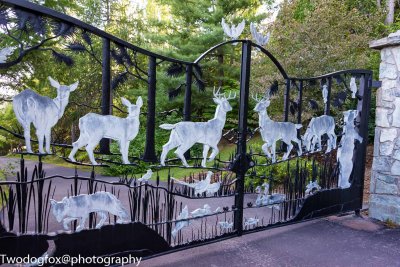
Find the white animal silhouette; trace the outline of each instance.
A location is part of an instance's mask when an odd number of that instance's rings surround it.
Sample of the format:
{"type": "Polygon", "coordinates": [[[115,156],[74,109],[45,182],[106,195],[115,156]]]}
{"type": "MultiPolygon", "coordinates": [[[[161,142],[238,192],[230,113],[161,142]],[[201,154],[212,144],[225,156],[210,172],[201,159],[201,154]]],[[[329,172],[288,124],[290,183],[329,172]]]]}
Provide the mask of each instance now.
{"type": "Polygon", "coordinates": [[[100,191],[90,195],[85,194],[69,197],[65,197],[60,201],[58,202],[52,199],[50,200],[52,211],[58,222],[63,221],[64,230],[69,230],[68,223],[75,220],[80,220],[79,224],[76,230],[77,231],[84,229],[86,220],[91,212],[95,212],[102,218],[96,226],[96,228],[100,228],[104,223],[107,218],[107,212],[118,217],[117,223],[120,223],[128,221],[128,214],[127,212],[119,200],[111,193],[100,191]]]}
{"type": "Polygon", "coordinates": [[[50,147],[51,139],[51,129],[58,121],[61,118],[68,103],[70,92],[74,91],[78,86],[78,81],[68,86],[58,84],[60,83],[50,77],[48,77],[51,85],[57,89],[57,97],[53,99],[45,96],[42,96],[29,89],[24,90],[13,98],[13,108],[17,119],[24,129],[24,135],[27,153],[28,152],[32,153],[32,150],[30,140],[30,126],[32,122],[35,127],[39,145],[39,153],[45,153],[43,147],[44,137],[46,140],[46,149],[47,153],[51,153],[50,147]]]}
{"type": "Polygon", "coordinates": [[[199,208],[194,210],[194,211],[191,212],[191,216],[195,218],[196,217],[200,217],[211,214],[212,213],[211,208],[208,204],[204,204],[203,208],[199,208]]]}
{"type": "Polygon", "coordinates": [[[3,63],[5,63],[10,55],[12,55],[14,51],[17,48],[15,47],[7,47],[0,50],[0,64],[3,63]]]}
{"type": "Polygon", "coordinates": [[[270,37],[270,32],[266,33],[268,34],[264,36],[260,33],[258,32],[257,31],[256,27],[254,23],[250,23],[250,31],[253,38],[257,44],[261,46],[265,46],[269,41],[270,37]]]}
{"type": "Polygon", "coordinates": [[[353,160],[354,148],[355,146],[354,141],[357,140],[361,143],[363,139],[358,133],[355,129],[355,119],[358,114],[358,110],[349,110],[344,112],[344,120],[345,124],[343,128],[343,132],[341,141],[338,149],[337,156],[337,160],[339,164],[339,171],[338,188],[347,188],[351,186],[349,180],[353,167],[353,160]]]}
{"type": "Polygon", "coordinates": [[[223,222],[218,222],[218,226],[219,225],[221,229],[225,230],[229,230],[233,228],[233,222],[229,223],[231,222],[225,221],[221,221],[223,222]]]}
{"type": "Polygon", "coordinates": [[[208,170],[206,178],[203,180],[192,183],[189,183],[181,181],[173,177],[170,177],[179,184],[181,184],[189,187],[195,189],[195,195],[200,195],[206,192],[206,196],[211,196],[218,192],[220,187],[221,182],[211,183],[211,177],[213,173],[209,171],[208,170]]]}
{"type": "Polygon", "coordinates": [[[352,98],[355,98],[356,97],[357,89],[356,78],[354,77],[352,77],[350,81],[350,89],[352,93],[352,98]]]}
{"type": "MultiPolygon", "coordinates": [[[[171,233],[174,238],[175,238],[178,232],[185,227],[189,226],[190,223],[189,220],[184,220],[186,221],[180,221],[176,223],[174,228],[171,233]]],[[[188,219],[189,217],[188,207],[189,206],[185,205],[184,209],[183,209],[179,215],[178,214],[177,220],[181,220],[188,219]]]]}
{"type": "Polygon", "coordinates": [[[250,218],[245,220],[244,226],[251,226],[256,225],[259,221],[259,219],[255,218],[250,218]]]}
{"type": "Polygon", "coordinates": [[[75,162],[74,156],[78,149],[85,146],[91,162],[94,166],[98,164],[95,160],[93,151],[102,138],[109,138],[118,141],[122,158],[124,164],[129,164],[128,153],[130,141],[134,139],[137,135],[139,130],[140,122],[139,120],[140,110],[143,104],[142,98],[139,96],[136,102],[136,105],[132,104],[126,99],[122,97],[121,99],[123,104],[128,108],[128,115],[126,118],[122,118],[110,115],[101,115],[93,113],[89,113],[79,119],[79,123],[80,135],[77,141],[73,143],[73,148],[69,156],[70,161],[75,162]]]}
{"type": "Polygon", "coordinates": [[[298,155],[300,156],[302,153],[301,144],[301,140],[297,138],[297,129],[299,129],[303,126],[300,124],[296,124],[289,122],[276,122],[271,119],[268,115],[266,110],[270,104],[270,96],[268,91],[263,99],[258,99],[257,96],[253,98],[257,103],[253,111],[259,112],[259,126],[261,134],[262,139],[265,143],[262,147],[263,152],[268,156],[266,157],[272,158],[272,162],[276,162],[276,142],[281,139],[287,146],[287,152],[283,156],[282,160],[286,160],[288,157],[293,147],[292,141],[298,143],[298,155]],[[272,149],[270,154],[269,149],[272,149]]]}
{"type": "Polygon", "coordinates": [[[165,160],[169,151],[177,147],[178,147],[175,153],[181,160],[184,166],[188,167],[189,166],[183,154],[196,143],[200,143],[203,144],[203,154],[202,167],[206,167],[206,160],[210,146],[212,148],[212,152],[208,161],[212,161],[219,152],[218,148],[218,144],[222,136],[222,130],[224,127],[226,120],[226,113],[232,110],[232,108],[228,100],[236,98],[236,94],[232,97],[230,93],[227,99],[224,94],[219,94],[219,88],[216,93],[214,89],[214,97],[213,99],[217,106],[214,118],[206,122],[193,122],[185,121],[174,124],[164,124],[160,125],[160,128],[168,130],[172,130],[169,140],[163,147],[160,161],[162,166],[165,166],[165,160]]]}
{"type": "Polygon", "coordinates": [[[245,25],[245,20],[242,20],[242,22],[235,26],[236,25],[233,25],[231,26],[226,23],[224,18],[222,18],[221,25],[225,34],[233,40],[238,39],[239,35],[240,36],[244,29],[245,25]]]}
{"type": "Polygon", "coordinates": [[[310,195],[316,192],[317,191],[321,190],[321,188],[318,183],[317,181],[310,181],[308,185],[307,184],[305,193],[306,195],[310,195]]]}
{"type": "Polygon", "coordinates": [[[256,193],[258,193],[257,200],[256,198],[255,205],[258,206],[268,206],[268,208],[273,208],[280,209],[280,204],[284,202],[286,198],[287,197],[283,194],[269,194],[269,184],[264,182],[262,186],[257,186],[255,190],[256,193]],[[262,187],[264,187],[264,191],[262,193],[262,187]]]}
{"type": "Polygon", "coordinates": [[[323,115],[315,118],[312,118],[305,133],[302,137],[304,145],[308,151],[313,152],[317,150],[316,145],[318,144],[318,151],[322,151],[321,139],[324,134],[327,134],[328,137],[326,153],[329,153],[331,150],[336,148],[336,141],[337,137],[334,131],[335,129],[335,122],[333,117],[327,115],[323,115]]]}
{"type": "Polygon", "coordinates": [[[148,169],[145,175],[144,175],[136,181],[141,182],[148,182],[149,178],[150,180],[153,174],[152,170],[150,169],[148,169]]]}

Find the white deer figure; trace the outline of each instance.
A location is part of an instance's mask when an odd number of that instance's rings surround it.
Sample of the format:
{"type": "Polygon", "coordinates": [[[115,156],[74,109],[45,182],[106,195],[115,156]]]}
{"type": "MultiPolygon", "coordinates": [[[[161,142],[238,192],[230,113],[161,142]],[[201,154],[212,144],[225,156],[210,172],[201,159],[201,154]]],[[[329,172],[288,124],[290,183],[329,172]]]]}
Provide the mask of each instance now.
{"type": "Polygon", "coordinates": [[[128,221],[128,214],[120,201],[116,197],[116,196],[108,192],[101,191],[93,194],[82,194],[77,196],[65,197],[60,201],[58,202],[52,199],[50,201],[53,214],[58,222],[63,221],[64,230],[69,230],[68,223],[75,220],[80,220],[79,224],[76,230],[77,231],[84,229],[86,220],[91,212],[95,212],[102,218],[96,226],[96,228],[100,228],[104,223],[107,218],[107,212],[118,217],[117,223],[122,223],[128,221]]]}
{"type": "Polygon", "coordinates": [[[272,158],[272,162],[276,162],[276,142],[281,139],[287,146],[287,152],[283,156],[282,160],[286,160],[288,157],[293,147],[292,141],[293,142],[297,143],[299,148],[298,153],[299,157],[302,154],[301,141],[297,136],[297,129],[299,129],[303,126],[300,124],[296,124],[289,122],[275,122],[269,117],[267,113],[267,109],[270,104],[270,95],[268,90],[264,98],[258,100],[257,95],[254,99],[257,103],[254,109],[259,115],[259,126],[261,134],[262,139],[265,143],[262,147],[263,152],[268,156],[266,157],[272,158]],[[269,150],[269,149],[271,149],[271,154],[269,150]]]}
{"type": "Polygon", "coordinates": [[[62,117],[69,100],[70,92],[75,91],[79,83],[78,81],[68,86],[66,85],[60,85],[58,81],[48,77],[51,85],[57,89],[57,97],[53,99],[48,97],[39,95],[30,89],[26,89],[13,98],[13,109],[19,123],[23,126],[25,142],[27,152],[32,153],[32,150],[30,140],[30,126],[32,122],[35,127],[39,145],[39,153],[44,154],[43,146],[44,138],[46,142],[46,149],[47,153],[51,153],[50,147],[51,139],[51,129],[58,121],[62,117]]]}
{"type": "Polygon", "coordinates": [[[337,137],[334,131],[335,127],[335,122],[333,117],[327,115],[323,115],[315,118],[312,118],[305,133],[302,138],[307,151],[314,152],[316,149],[316,144],[318,144],[318,151],[321,151],[322,148],[321,143],[321,136],[327,133],[329,140],[328,138],[327,148],[325,153],[329,153],[331,150],[336,148],[336,141],[337,137]]]}
{"type": "Polygon", "coordinates": [[[185,121],[174,124],[163,124],[159,127],[166,130],[172,130],[169,140],[163,147],[160,161],[162,166],[165,166],[165,160],[169,151],[177,147],[178,147],[175,153],[181,160],[184,166],[188,167],[189,166],[184,156],[185,152],[192,147],[195,143],[199,143],[203,144],[203,154],[202,167],[206,167],[206,160],[210,146],[212,148],[212,152],[208,161],[212,161],[219,152],[218,144],[222,136],[222,131],[226,121],[226,114],[233,109],[229,103],[229,99],[234,99],[236,95],[231,96],[225,97],[225,94],[220,94],[218,89],[216,93],[214,89],[214,101],[217,105],[214,118],[206,122],[193,122],[185,121]]]}
{"type": "Polygon", "coordinates": [[[347,188],[351,185],[349,181],[350,176],[353,168],[353,160],[354,148],[355,146],[354,141],[357,140],[361,143],[363,139],[358,133],[355,129],[355,125],[354,121],[357,116],[358,112],[357,110],[349,110],[344,112],[344,122],[343,133],[339,148],[337,154],[337,160],[339,164],[339,171],[338,188],[347,188]]]}
{"type": "Polygon", "coordinates": [[[242,20],[242,22],[235,26],[236,25],[231,25],[231,26],[226,23],[224,18],[222,18],[221,25],[225,34],[233,40],[238,39],[239,35],[240,36],[244,29],[245,25],[245,20],[242,20]]]}
{"type": "Polygon", "coordinates": [[[79,119],[79,123],[80,135],[77,141],[73,143],[73,148],[69,156],[70,161],[75,162],[74,156],[80,147],[85,146],[91,162],[94,166],[98,164],[95,160],[93,151],[102,138],[109,138],[118,141],[122,158],[124,164],[129,164],[128,153],[130,141],[134,139],[137,135],[139,130],[140,122],[139,120],[140,110],[143,104],[142,98],[139,96],[136,102],[136,105],[132,104],[126,99],[122,97],[121,100],[123,104],[127,107],[128,115],[126,118],[122,118],[110,115],[101,115],[93,113],[89,113],[79,119]]]}

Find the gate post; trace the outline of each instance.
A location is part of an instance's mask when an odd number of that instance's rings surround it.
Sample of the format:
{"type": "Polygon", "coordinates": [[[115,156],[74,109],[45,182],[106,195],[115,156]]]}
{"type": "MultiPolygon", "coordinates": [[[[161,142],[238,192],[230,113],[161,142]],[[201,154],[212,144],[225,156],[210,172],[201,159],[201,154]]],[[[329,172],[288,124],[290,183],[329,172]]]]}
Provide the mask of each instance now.
{"type": "MultiPolygon", "coordinates": [[[[112,102],[111,83],[111,78],[110,55],[110,40],[103,37],[102,60],[102,101],[101,103],[102,115],[110,115],[112,110],[111,106],[112,102]]],[[[110,139],[104,137],[100,142],[100,153],[105,154],[110,154],[110,139]]]]}
{"type": "Polygon", "coordinates": [[[370,189],[369,216],[383,221],[388,220],[400,224],[400,124],[400,30],[384,38],[370,42],[370,48],[380,50],[381,56],[381,60],[379,72],[379,78],[382,83],[382,87],[378,89],[376,97],[376,112],[374,150],[370,189]]]}
{"type": "Polygon", "coordinates": [[[246,147],[247,125],[248,106],[249,94],[250,69],[251,59],[251,41],[248,40],[242,43],[241,71],[240,80],[240,102],[239,111],[238,134],[237,152],[236,159],[239,160],[239,167],[236,172],[237,177],[236,184],[235,202],[234,223],[234,227],[236,230],[238,236],[242,235],[243,229],[243,213],[244,191],[244,184],[245,174],[247,170],[247,166],[246,147]]]}
{"type": "Polygon", "coordinates": [[[158,159],[155,153],[155,116],[156,94],[156,58],[150,55],[148,66],[148,102],[147,100],[148,106],[147,114],[146,131],[146,138],[145,149],[143,159],[145,161],[154,162],[158,159]]]}
{"type": "MultiPolygon", "coordinates": [[[[189,64],[189,65],[186,66],[186,85],[185,89],[184,106],[184,116],[183,120],[186,121],[191,121],[191,106],[192,86],[192,80],[193,66],[189,64]]],[[[185,153],[184,155],[186,159],[190,159],[190,149],[188,149],[185,153]]]]}

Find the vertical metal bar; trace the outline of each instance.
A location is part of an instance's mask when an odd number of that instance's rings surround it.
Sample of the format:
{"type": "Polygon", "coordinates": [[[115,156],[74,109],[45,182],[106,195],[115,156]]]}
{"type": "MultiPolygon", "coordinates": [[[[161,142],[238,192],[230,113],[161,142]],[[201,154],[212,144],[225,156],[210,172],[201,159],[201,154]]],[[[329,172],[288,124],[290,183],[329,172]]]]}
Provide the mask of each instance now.
{"type": "Polygon", "coordinates": [[[290,92],[291,84],[292,80],[288,79],[286,79],[286,89],[284,95],[284,120],[285,122],[288,121],[289,111],[290,96],[290,92]]]}
{"type": "Polygon", "coordinates": [[[240,156],[239,157],[240,161],[240,169],[237,175],[235,201],[234,226],[239,236],[242,235],[243,229],[243,213],[244,191],[244,183],[246,168],[244,167],[246,164],[246,146],[247,124],[248,107],[249,89],[250,75],[251,53],[251,41],[247,41],[242,44],[241,72],[240,79],[240,96],[239,117],[239,121],[238,132],[239,132],[237,148],[237,153],[236,157],[240,156]]]}
{"type": "MultiPolygon", "coordinates": [[[[192,80],[193,66],[191,65],[187,65],[186,68],[186,85],[185,89],[184,108],[184,121],[191,121],[191,105],[192,85],[192,80]]],[[[186,159],[189,159],[190,157],[190,150],[186,150],[188,151],[184,155],[186,159]]]]}
{"type": "Polygon", "coordinates": [[[146,141],[144,155],[142,160],[150,162],[155,162],[157,159],[155,151],[155,116],[156,94],[156,58],[150,55],[148,66],[148,102],[147,100],[148,107],[147,111],[146,134],[146,141]]]}
{"type": "Polygon", "coordinates": [[[303,90],[303,82],[301,79],[299,82],[299,94],[298,101],[297,106],[298,104],[297,122],[299,124],[301,124],[302,114],[302,106],[303,90]]]}
{"type": "Polygon", "coordinates": [[[358,102],[357,109],[359,111],[359,115],[356,119],[356,124],[358,124],[359,135],[363,138],[362,143],[357,143],[355,153],[353,179],[352,183],[355,185],[351,186],[359,191],[357,192],[359,199],[359,206],[355,209],[357,214],[362,207],[363,201],[364,178],[365,170],[366,151],[368,140],[368,124],[370,107],[372,82],[371,75],[366,74],[361,77],[360,82],[360,88],[358,94],[362,97],[358,102]]]}
{"type": "MultiPolygon", "coordinates": [[[[101,102],[102,110],[102,115],[108,115],[112,114],[112,110],[111,105],[112,101],[111,84],[111,78],[110,55],[110,39],[103,38],[102,62],[102,104],[101,102]]],[[[106,154],[110,154],[110,139],[103,138],[100,142],[100,153],[106,154]]]]}
{"type": "Polygon", "coordinates": [[[327,87],[328,92],[327,99],[327,103],[325,103],[324,112],[325,115],[330,115],[330,107],[331,91],[332,83],[332,79],[333,78],[329,77],[327,82],[328,84],[327,83],[328,89],[327,87]]]}

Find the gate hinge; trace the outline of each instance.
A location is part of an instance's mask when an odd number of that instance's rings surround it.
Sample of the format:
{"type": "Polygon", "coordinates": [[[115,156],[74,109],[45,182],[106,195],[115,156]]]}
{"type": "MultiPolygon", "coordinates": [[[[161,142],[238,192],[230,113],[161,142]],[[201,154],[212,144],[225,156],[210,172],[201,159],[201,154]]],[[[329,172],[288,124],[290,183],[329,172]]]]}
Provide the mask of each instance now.
{"type": "Polygon", "coordinates": [[[245,174],[247,171],[249,169],[253,167],[254,167],[255,163],[249,154],[244,155],[238,154],[234,159],[229,165],[228,169],[233,172],[237,174],[245,174]]]}

